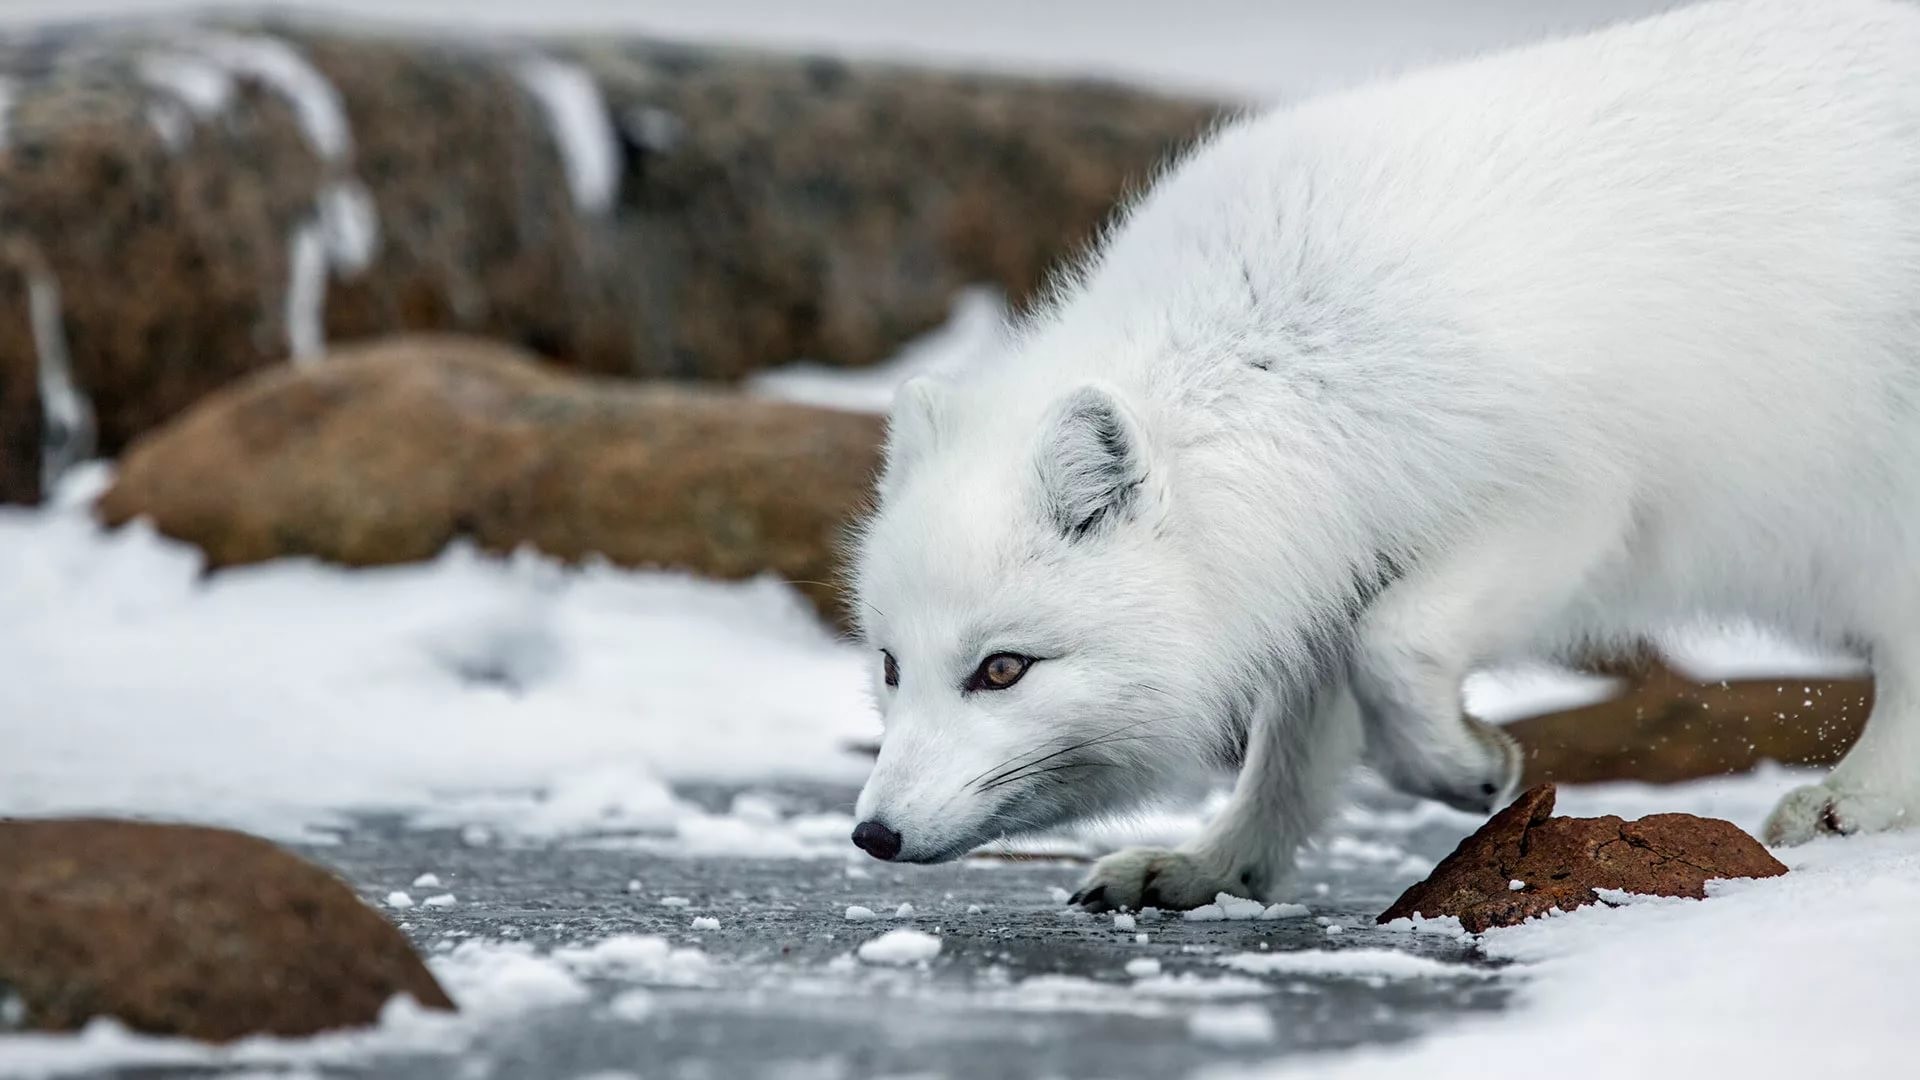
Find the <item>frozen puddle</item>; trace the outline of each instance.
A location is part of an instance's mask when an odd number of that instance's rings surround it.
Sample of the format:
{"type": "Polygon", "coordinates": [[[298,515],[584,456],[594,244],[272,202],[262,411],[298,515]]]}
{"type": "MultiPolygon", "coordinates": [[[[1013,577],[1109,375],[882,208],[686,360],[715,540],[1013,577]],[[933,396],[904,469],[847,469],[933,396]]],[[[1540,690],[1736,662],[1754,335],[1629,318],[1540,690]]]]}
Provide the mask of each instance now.
{"type": "MultiPolygon", "coordinates": [[[[1063,909],[1054,890],[1072,885],[1081,867],[1058,862],[981,860],[940,867],[893,867],[836,857],[777,859],[665,854],[613,846],[472,844],[456,830],[419,830],[366,821],[334,843],[304,849],[341,872],[410,934],[467,1015],[451,1021],[399,1006],[379,1032],[296,1042],[251,1042],[218,1054],[101,1027],[79,1038],[17,1037],[0,1040],[0,1076],[110,1074],[137,1067],[349,1076],[581,1076],[617,1070],[652,1076],[1178,1076],[1211,1064],[1250,1063],[1303,1052],[1390,1043],[1502,1005],[1508,992],[1471,945],[1447,935],[1375,930],[1368,919],[1405,884],[1391,863],[1315,871],[1328,895],[1308,905],[1315,916],[1351,925],[1336,941],[1315,918],[1202,922],[1144,915],[1129,929],[1063,909]],[[1380,960],[1381,949],[1408,957],[1410,965],[1474,978],[1412,978],[1380,960]],[[1243,959],[1291,951],[1314,958],[1270,973],[1243,959]],[[458,904],[429,907],[422,896],[455,893],[458,904]],[[390,906],[393,893],[413,893],[414,906],[390,906]],[[849,922],[854,906],[872,913],[849,922]]],[[[1458,835],[1444,824],[1423,842],[1418,827],[1403,835],[1444,852],[1458,835]]],[[[823,805],[852,795],[821,787],[823,805]]]]}

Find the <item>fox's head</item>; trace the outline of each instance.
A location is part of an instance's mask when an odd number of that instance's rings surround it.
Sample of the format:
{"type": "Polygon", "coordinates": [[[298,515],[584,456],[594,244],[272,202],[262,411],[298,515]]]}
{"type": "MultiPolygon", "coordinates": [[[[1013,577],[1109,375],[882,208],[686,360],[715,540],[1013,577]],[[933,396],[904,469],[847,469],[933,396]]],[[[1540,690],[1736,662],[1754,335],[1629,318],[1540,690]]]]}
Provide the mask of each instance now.
{"type": "Polygon", "coordinates": [[[854,594],[886,733],[877,764],[858,801],[855,843],[880,858],[929,863],[953,859],[997,837],[1125,808],[1170,780],[1187,779],[1238,750],[1229,731],[1197,719],[1216,711],[1205,605],[1197,596],[1173,497],[1175,463],[1137,407],[1114,388],[1093,382],[1008,407],[1002,394],[920,378],[903,385],[893,409],[877,510],[859,534],[854,562],[854,594]]]}

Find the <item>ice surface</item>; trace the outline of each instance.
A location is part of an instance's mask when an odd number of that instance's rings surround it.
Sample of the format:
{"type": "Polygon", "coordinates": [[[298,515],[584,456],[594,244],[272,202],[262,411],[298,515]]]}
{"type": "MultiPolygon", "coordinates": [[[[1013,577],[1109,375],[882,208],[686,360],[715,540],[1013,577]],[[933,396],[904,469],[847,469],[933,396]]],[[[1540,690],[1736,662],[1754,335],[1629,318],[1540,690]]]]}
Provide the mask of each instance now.
{"type": "Polygon", "coordinates": [[[941,939],[935,935],[911,929],[895,929],[887,932],[860,945],[856,951],[860,959],[872,964],[901,965],[928,961],[938,955],[942,947],[941,939]]]}

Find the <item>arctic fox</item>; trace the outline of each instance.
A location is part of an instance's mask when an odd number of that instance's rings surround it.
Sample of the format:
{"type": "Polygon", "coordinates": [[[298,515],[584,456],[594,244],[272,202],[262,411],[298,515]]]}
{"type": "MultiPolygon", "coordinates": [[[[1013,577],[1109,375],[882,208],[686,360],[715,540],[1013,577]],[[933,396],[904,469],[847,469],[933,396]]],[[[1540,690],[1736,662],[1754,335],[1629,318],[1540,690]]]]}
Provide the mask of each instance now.
{"type": "Polygon", "coordinates": [[[1511,655],[1587,653],[1702,620],[1753,621],[1868,656],[1879,690],[1866,734],[1823,783],[1791,793],[1765,826],[1770,842],[1887,828],[1920,818],[1920,7],[1875,0],[1729,0],[1340,93],[1224,127],[1167,173],[995,361],[945,382],[910,381],[895,401],[875,512],[857,537],[851,574],[887,733],[858,807],[857,844],[883,859],[942,862],[1002,834],[1122,809],[1209,766],[1240,765],[1232,800],[1196,841],[1176,850],[1124,850],[1098,862],[1077,899],[1089,907],[1194,906],[1222,891],[1267,898],[1326,811],[1344,772],[1361,757],[1401,789],[1483,813],[1511,797],[1521,766],[1513,742],[1460,708],[1468,669],[1511,655]]]}

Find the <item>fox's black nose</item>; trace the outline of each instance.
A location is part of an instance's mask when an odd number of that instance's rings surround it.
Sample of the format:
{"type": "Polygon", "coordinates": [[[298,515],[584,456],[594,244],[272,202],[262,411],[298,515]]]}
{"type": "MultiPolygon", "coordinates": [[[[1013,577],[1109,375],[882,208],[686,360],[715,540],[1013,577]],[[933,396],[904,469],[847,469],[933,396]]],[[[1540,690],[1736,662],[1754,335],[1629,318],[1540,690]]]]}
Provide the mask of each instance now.
{"type": "Polygon", "coordinates": [[[892,860],[898,856],[902,845],[902,839],[899,833],[874,820],[868,820],[857,825],[852,834],[853,843],[874,857],[883,860],[892,860]]]}

